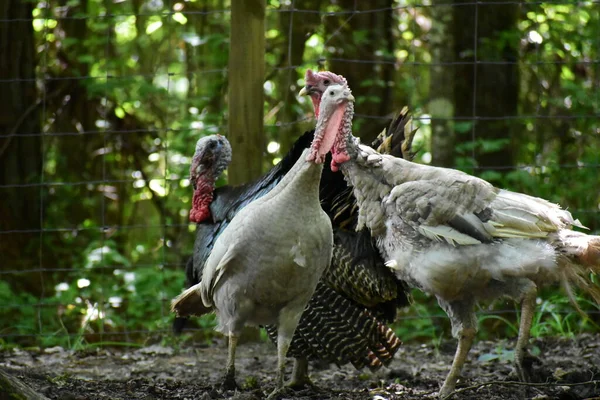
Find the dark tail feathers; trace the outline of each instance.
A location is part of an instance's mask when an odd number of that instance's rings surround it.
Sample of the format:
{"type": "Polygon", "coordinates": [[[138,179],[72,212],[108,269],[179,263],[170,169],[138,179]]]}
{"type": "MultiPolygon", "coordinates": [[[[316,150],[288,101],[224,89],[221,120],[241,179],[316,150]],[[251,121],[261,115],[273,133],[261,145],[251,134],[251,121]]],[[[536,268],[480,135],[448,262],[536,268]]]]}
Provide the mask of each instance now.
{"type": "MultiPolygon", "coordinates": [[[[322,360],[340,365],[351,363],[358,369],[366,367],[372,370],[376,370],[390,363],[401,343],[392,330],[380,322],[365,308],[356,304],[325,285],[320,283],[305,310],[295,333],[287,357],[303,357],[322,360]]],[[[267,333],[274,343],[277,339],[277,331],[275,326],[266,326],[267,333]]]]}

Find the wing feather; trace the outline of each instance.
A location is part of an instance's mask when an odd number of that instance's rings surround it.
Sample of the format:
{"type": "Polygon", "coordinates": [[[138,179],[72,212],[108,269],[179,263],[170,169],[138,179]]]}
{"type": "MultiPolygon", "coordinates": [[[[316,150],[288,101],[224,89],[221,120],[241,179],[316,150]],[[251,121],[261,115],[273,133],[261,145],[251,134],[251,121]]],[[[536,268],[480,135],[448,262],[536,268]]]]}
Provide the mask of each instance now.
{"type": "Polygon", "coordinates": [[[454,246],[457,245],[468,245],[481,244],[482,242],[472,236],[462,233],[455,229],[447,225],[429,226],[422,225],[417,228],[419,233],[433,240],[442,242],[444,240],[448,243],[454,246]]]}
{"type": "Polygon", "coordinates": [[[395,186],[383,203],[387,207],[393,207],[388,212],[399,216],[409,225],[423,236],[436,241],[445,241],[453,245],[466,245],[490,242],[495,238],[544,238],[560,229],[581,225],[570,213],[559,206],[542,199],[522,194],[494,188],[486,182],[479,179],[454,174],[450,178],[412,181],[395,186]]]}
{"type": "Polygon", "coordinates": [[[218,248],[214,248],[207,261],[204,267],[202,279],[199,284],[200,286],[202,301],[206,307],[210,307],[214,304],[212,300],[215,287],[221,278],[227,270],[227,267],[237,255],[236,242],[235,242],[228,245],[224,252],[218,250],[218,248]]]}

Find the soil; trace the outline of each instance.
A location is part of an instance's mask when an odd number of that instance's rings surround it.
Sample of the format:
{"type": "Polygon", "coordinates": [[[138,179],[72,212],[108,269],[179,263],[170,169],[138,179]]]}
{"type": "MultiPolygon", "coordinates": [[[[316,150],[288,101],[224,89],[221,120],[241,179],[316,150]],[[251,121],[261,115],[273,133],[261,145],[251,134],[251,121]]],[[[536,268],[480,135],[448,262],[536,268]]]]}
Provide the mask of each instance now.
{"type": "MultiPolygon", "coordinates": [[[[227,351],[223,339],[217,339],[212,346],[185,347],[178,349],[155,345],[138,349],[88,349],[84,351],[71,351],[60,348],[27,351],[19,349],[5,350],[0,356],[0,367],[50,399],[73,400],[104,399],[199,399],[203,400],[228,398],[240,400],[262,399],[274,389],[276,359],[274,346],[269,343],[245,343],[238,348],[236,369],[238,384],[243,388],[238,391],[223,391],[215,388],[224,370],[227,351]]],[[[481,341],[476,343],[463,370],[464,379],[458,385],[464,389],[454,394],[453,399],[600,399],[600,335],[583,335],[572,339],[545,338],[532,341],[530,350],[540,358],[533,363],[535,386],[517,385],[511,364],[514,341],[481,341]]],[[[455,348],[455,341],[447,341],[436,347],[432,344],[408,344],[403,346],[390,366],[374,373],[365,370],[358,371],[349,366],[338,367],[334,365],[311,366],[311,377],[316,387],[288,393],[281,398],[298,399],[420,399],[434,396],[449,369],[455,348]]],[[[290,359],[288,372],[292,364],[290,359]]]]}

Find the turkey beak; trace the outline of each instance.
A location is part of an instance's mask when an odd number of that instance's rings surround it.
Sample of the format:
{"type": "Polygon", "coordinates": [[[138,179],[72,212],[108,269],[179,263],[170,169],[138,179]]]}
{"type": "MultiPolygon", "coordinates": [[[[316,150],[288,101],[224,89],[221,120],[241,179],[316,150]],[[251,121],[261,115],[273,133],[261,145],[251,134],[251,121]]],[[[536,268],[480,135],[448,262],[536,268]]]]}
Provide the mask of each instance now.
{"type": "Polygon", "coordinates": [[[355,99],[353,95],[351,94],[349,94],[347,98],[349,100],[347,101],[354,102],[355,102],[355,99]]]}
{"type": "Polygon", "coordinates": [[[301,89],[299,93],[299,96],[302,96],[307,95],[311,93],[312,87],[311,85],[307,85],[301,89]]]}

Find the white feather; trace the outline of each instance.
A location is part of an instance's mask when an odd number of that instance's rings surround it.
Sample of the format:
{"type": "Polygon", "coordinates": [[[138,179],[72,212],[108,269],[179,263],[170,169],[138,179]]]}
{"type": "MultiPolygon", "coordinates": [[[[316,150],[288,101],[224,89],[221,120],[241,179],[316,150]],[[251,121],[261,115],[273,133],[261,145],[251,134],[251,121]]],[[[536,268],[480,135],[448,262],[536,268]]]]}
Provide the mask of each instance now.
{"type": "Polygon", "coordinates": [[[422,225],[417,228],[419,232],[428,238],[440,242],[444,240],[451,245],[468,245],[481,244],[481,241],[460,232],[455,229],[445,225],[433,226],[428,226],[422,225]]]}
{"type": "Polygon", "coordinates": [[[392,259],[393,260],[388,260],[385,264],[387,267],[393,270],[398,270],[399,268],[398,264],[396,260],[392,259]]]}

